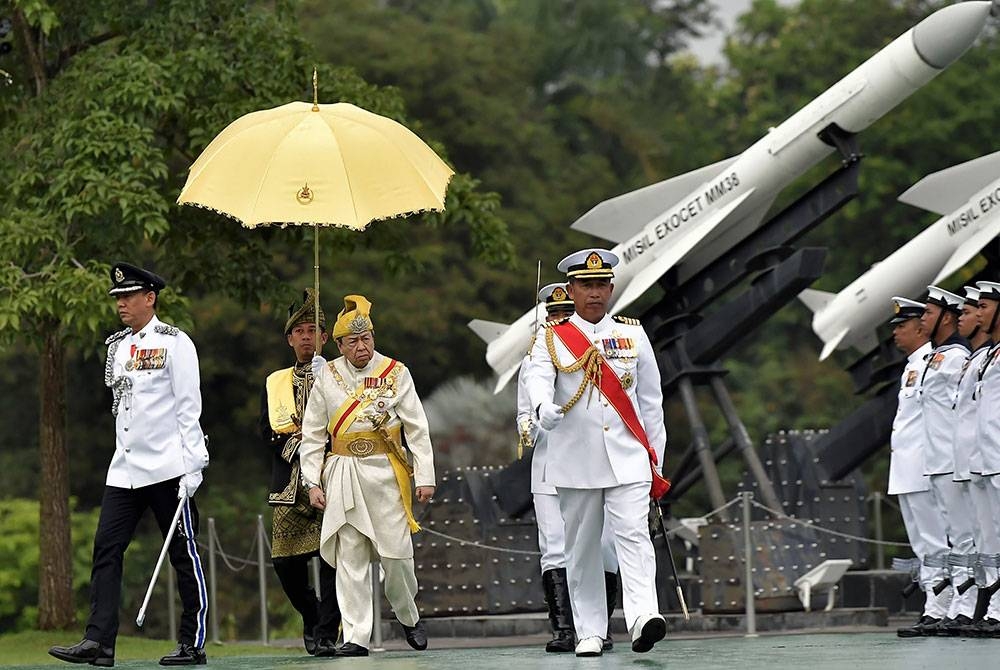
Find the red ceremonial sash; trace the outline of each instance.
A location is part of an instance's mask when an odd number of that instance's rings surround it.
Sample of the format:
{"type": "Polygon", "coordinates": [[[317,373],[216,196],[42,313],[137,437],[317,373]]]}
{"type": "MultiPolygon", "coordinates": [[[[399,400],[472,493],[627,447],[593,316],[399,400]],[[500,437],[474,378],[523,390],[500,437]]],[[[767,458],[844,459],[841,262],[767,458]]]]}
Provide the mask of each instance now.
{"type": "MultiPolygon", "coordinates": [[[[649,458],[652,477],[650,496],[657,501],[670,490],[671,482],[660,475],[657,468],[658,460],[654,450],[651,446],[631,400],[628,396],[613,368],[600,356],[599,390],[619,415],[628,429],[645,449],[649,458]]],[[[588,349],[592,346],[589,340],[577,326],[568,321],[550,327],[577,360],[584,356],[588,349]]]]}

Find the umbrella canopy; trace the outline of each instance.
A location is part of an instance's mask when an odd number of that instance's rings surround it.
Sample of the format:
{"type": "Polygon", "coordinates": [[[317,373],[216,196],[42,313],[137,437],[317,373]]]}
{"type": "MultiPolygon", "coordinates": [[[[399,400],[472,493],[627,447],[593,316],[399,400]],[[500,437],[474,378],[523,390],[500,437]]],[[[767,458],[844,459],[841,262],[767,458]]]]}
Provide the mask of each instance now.
{"type": "Polygon", "coordinates": [[[443,211],[445,195],[453,170],[410,130],[395,121],[347,103],[324,104],[293,102],[281,106],[244,115],[229,125],[207,147],[192,166],[177,202],[207,208],[235,219],[250,228],[266,224],[329,225],[363,230],[371,221],[425,211],[443,211]]]}

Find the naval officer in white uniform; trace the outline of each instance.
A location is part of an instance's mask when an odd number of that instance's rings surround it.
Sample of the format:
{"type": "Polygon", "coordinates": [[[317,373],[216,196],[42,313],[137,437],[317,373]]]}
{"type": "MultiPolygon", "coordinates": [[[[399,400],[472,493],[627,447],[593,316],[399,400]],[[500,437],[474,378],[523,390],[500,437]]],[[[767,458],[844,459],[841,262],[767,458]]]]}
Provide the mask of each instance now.
{"type": "MultiPolygon", "coordinates": [[[[519,444],[532,447],[530,485],[533,501],[539,542],[541,575],[553,638],[546,643],[546,652],[558,653],[574,651],[576,645],[566,570],[564,524],[555,487],[543,481],[546,461],[547,436],[535,420],[526,385],[526,372],[531,356],[524,356],[518,379],[516,420],[520,437],[519,444]]],[[[618,594],[618,562],[612,533],[606,519],[602,540],[602,552],[608,617],[614,612],[618,594]]],[[[576,309],[564,283],[553,283],[541,288],[537,299],[545,305],[547,322],[569,317],[576,309]]],[[[606,652],[614,647],[609,623],[608,633],[601,648],[606,652]]]]}
{"type": "Polygon", "coordinates": [[[159,293],[166,285],[165,279],[128,263],[116,263],[111,270],[112,287],[108,292],[115,300],[120,320],[128,327],[109,337],[104,381],[113,393],[112,411],[116,419],[116,444],[108,472],[94,544],[91,580],[91,609],[83,641],[71,647],[53,646],[48,653],[64,661],[102,666],[113,666],[121,600],[123,556],[146,509],[151,509],[165,537],[180,499],[184,499],[183,510],[168,550],[175,571],[183,608],[177,649],[160,659],[160,665],[204,665],[207,604],[206,583],[196,543],[199,513],[192,497],[202,481],[202,471],[209,462],[206,440],[200,425],[201,402],[198,358],[194,344],[184,332],[159,320],[155,313],[159,293]]]}
{"type": "Polygon", "coordinates": [[[666,635],[665,619],[659,614],[655,585],[655,558],[647,523],[651,486],[665,484],[658,474],[666,442],[659,371],[650,342],[638,321],[607,315],[617,255],[605,250],[589,249],[566,256],[557,267],[568,276],[568,289],[576,312],[566,320],[550,323],[537,333],[526,375],[527,390],[539,425],[549,431],[544,482],[556,487],[565,525],[567,573],[578,644],[575,652],[581,656],[600,656],[608,621],[601,548],[605,514],[613,531],[622,580],[624,612],[634,651],[645,652],[666,635]]]}

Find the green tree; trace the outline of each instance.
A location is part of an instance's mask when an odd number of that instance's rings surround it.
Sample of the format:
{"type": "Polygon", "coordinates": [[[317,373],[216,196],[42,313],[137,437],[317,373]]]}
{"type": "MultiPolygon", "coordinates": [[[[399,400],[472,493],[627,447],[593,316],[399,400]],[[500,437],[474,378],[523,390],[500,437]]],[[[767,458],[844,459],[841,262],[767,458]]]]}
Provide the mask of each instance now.
{"type": "MultiPolygon", "coordinates": [[[[94,336],[114,322],[110,301],[104,298],[109,260],[126,257],[153,266],[171,278],[176,289],[163,293],[163,312],[181,326],[190,326],[184,291],[195,296],[214,290],[253,303],[275,292],[274,234],[250,235],[206,212],[178,208],[173,204],[191,161],[216,133],[240,114],[303,97],[312,63],[307,44],[299,37],[293,3],[279,1],[268,6],[232,0],[126,4],[102,0],[82,4],[57,0],[7,0],[0,3],[0,15],[13,17],[17,57],[9,69],[14,82],[0,106],[0,150],[7,158],[0,167],[0,336],[4,344],[27,343],[39,351],[39,439],[41,483],[39,627],[60,628],[72,624],[68,462],[66,439],[66,352],[69,345],[91,349],[94,336]]],[[[495,214],[496,196],[479,191],[471,176],[458,175],[444,215],[425,218],[431,226],[465,225],[471,254],[502,259],[507,252],[504,224],[495,214]]],[[[322,68],[323,101],[348,100],[401,121],[408,122],[398,93],[373,87],[348,70],[322,68]]]]}

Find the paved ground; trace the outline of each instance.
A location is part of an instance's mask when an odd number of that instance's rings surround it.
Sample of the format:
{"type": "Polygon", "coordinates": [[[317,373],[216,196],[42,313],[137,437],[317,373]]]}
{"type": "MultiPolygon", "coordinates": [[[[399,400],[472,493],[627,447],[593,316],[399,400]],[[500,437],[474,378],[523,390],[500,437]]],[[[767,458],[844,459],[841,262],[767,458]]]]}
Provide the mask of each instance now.
{"type": "MultiPolygon", "coordinates": [[[[420,653],[409,650],[391,650],[375,654],[368,658],[336,659],[317,659],[299,655],[291,649],[288,657],[252,656],[229,658],[210,658],[208,667],[223,670],[266,670],[275,669],[308,670],[347,668],[362,670],[596,670],[677,668],[687,670],[781,670],[786,669],[831,670],[876,668],[880,670],[895,670],[983,668],[995,667],[1000,640],[949,639],[935,638],[903,641],[894,635],[894,629],[877,632],[856,632],[772,634],[750,639],[740,636],[684,637],[676,636],[660,644],[649,654],[633,654],[625,644],[600,658],[578,659],[570,654],[546,654],[541,647],[541,637],[531,646],[492,646],[509,640],[482,638],[471,641],[480,646],[467,648],[433,649],[420,653]]],[[[157,667],[150,661],[130,661],[116,664],[121,668],[157,667]]],[[[24,669],[51,666],[19,666],[24,669]]],[[[398,648],[394,639],[389,648],[398,648]]]]}

